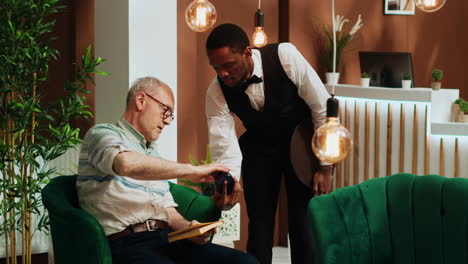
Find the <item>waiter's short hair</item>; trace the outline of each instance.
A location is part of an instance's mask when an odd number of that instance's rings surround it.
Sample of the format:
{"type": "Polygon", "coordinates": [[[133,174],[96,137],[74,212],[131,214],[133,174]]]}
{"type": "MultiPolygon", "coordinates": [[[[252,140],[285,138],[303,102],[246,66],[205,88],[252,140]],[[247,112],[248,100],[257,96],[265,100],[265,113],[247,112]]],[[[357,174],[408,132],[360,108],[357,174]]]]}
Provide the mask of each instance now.
{"type": "Polygon", "coordinates": [[[226,23],[220,25],[213,29],[208,38],[206,42],[206,50],[213,50],[225,47],[229,47],[235,52],[244,52],[245,48],[249,46],[249,39],[245,31],[240,27],[234,24],[226,23]]]}

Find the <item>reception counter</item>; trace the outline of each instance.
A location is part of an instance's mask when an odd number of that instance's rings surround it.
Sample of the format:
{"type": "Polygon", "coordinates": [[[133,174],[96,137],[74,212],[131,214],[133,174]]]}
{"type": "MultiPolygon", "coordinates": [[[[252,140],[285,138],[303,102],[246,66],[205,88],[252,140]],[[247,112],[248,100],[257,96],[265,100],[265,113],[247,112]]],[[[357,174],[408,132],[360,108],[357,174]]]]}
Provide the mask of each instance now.
{"type": "MultiPolygon", "coordinates": [[[[351,185],[373,178],[385,176],[400,172],[406,172],[418,174],[437,174],[449,177],[468,177],[467,173],[461,174],[468,170],[468,164],[459,162],[463,160],[468,160],[468,123],[451,123],[451,105],[459,96],[459,89],[443,89],[436,91],[429,88],[416,88],[406,89],[398,88],[364,87],[352,85],[339,84],[334,87],[334,94],[340,101],[340,120],[352,133],[354,145],[351,155],[338,166],[336,188],[351,185]]],[[[327,89],[331,94],[332,86],[326,85],[327,89]]]]}

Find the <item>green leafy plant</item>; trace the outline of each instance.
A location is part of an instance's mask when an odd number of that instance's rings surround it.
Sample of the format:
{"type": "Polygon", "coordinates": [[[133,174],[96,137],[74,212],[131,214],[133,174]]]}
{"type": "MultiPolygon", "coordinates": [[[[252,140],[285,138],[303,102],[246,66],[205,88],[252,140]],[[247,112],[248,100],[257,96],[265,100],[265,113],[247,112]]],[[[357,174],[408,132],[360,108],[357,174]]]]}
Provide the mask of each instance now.
{"type": "Polygon", "coordinates": [[[443,77],[443,71],[439,69],[435,69],[431,72],[431,76],[434,81],[441,81],[443,77]]]}
{"type": "Polygon", "coordinates": [[[411,80],[411,76],[410,73],[406,72],[403,72],[402,75],[402,79],[405,80],[411,80]]]}
{"type": "Polygon", "coordinates": [[[78,118],[89,119],[92,115],[83,95],[88,93],[87,84],[93,82],[93,74],[107,74],[96,70],[97,66],[106,60],[99,58],[94,58],[91,54],[91,47],[88,47],[79,64],[75,65],[76,70],[73,80],[64,83],[64,96],[53,102],[46,97],[50,61],[59,57],[59,51],[50,46],[55,38],[52,33],[55,22],[49,15],[60,12],[64,7],[58,5],[59,0],[24,1],[12,0],[3,0],[0,9],[3,13],[0,17],[0,168],[0,194],[2,198],[0,205],[0,234],[5,237],[6,263],[16,264],[16,232],[21,232],[23,263],[31,264],[31,241],[35,231],[48,231],[48,216],[43,213],[40,193],[42,186],[48,182],[49,178],[57,170],[47,166],[50,161],[58,157],[70,148],[76,147],[81,141],[79,134],[80,130],[70,125],[78,118]],[[38,220],[33,224],[33,217],[38,220]]]}
{"type": "Polygon", "coordinates": [[[454,103],[455,104],[459,104],[465,101],[461,98],[459,98],[455,100],[454,103]]]}
{"type": "Polygon", "coordinates": [[[361,77],[362,78],[369,78],[369,74],[366,72],[362,72],[361,77]]]}
{"type": "Polygon", "coordinates": [[[464,114],[468,114],[468,101],[463,101],[459,103],[460,109],[460,111],[466,113],[464,114]]]}
{"type": "MultiPolygon", "coordinates": [[[[179,179],[180,182],[187,186],[193,186],[197,187],[201,189],[203,195],[211,196],[215,195],[216,187],[214,182],[210,182],[196,183],[186,179],[179,179]]],[[[194,159],[192,155],[189,155],[189,159],[192,165],[197,166],[204,164],[208,164],[212,162],[211,152],[208,144],[207,148],[207,152],[205,160],[202,160],[199,162],[194,159]]]]}
{"type": "MultiPolygon", "coordinates": [[[[342,54],[344,49],[349,43],[353,37],[360,29],[363,25],[362,23],[361,14],[359,14],[355,24],[349,31],[345,31],[344,28],[345,24],[350,21],[343,16],[339,15],[335,16],[336,46],[336,71],[338,72],[339,67],[341,62],[342,54]]],[[[322,24],[323,32],[324,36],[326,40],[326,46],[325,59],[328,72],[333,72],[333,30],[332,25],[326,25],[322,24]]]]}

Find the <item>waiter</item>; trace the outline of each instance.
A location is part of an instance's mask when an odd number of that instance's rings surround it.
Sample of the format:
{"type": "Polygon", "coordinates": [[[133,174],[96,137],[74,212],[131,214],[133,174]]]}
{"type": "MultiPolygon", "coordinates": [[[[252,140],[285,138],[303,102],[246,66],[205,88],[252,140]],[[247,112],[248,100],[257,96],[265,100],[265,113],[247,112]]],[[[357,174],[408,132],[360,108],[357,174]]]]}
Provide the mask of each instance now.
{"type": "Polygon", "coordinates": [[[222,24],[211,31],[206,43],[206,50],[209,62],[217,74],[208,88],[206,98],[206,109],[209,131],[209,141],[213,158],[216,162],[220,162],[232,169],[231,173],[238,178],[242,175],[247,210],[249,218],[247,251],[258,258],[262,264],[271,263],[275,217],[281,181],[284,176],[288,202],[288,223],[292,264],[313,263],[306,245],[306,209],[308,201],[315,195],[326,194],[331,190],[332,176],[332,164],[321,164],[313,174],[313,188],[307,187],[298,180],[293,169],[290,158],[290,147],[291,137],[297,125],[305,119],[310,117],[316,129],[326,121],[326,100],[330,97],[318,75],[295,47],[291,43],[271,44],[259,49],[252,49],[249,45],[249,40],[243,29],[233,24],[222,24]],[[233,113],[241,120],[247,130],[237,142],[233,113]]]}

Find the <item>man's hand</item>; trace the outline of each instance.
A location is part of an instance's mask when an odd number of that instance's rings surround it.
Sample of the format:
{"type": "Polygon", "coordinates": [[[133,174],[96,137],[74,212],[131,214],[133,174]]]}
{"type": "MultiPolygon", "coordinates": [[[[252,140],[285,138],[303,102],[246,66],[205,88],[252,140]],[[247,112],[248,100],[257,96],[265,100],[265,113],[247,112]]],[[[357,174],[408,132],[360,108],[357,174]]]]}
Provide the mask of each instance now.
{"type": "Polygon", "coordinates": [[[313,188],[314,196],[316,196],[329,193],[331,191],[332,183],[332,179],[333,169],[334,165],[327,165],[325,166],[321,166],[320,170],[315,173],[314,176],[314,184],[313,188]]]}
{"type": "Polygon", "coordinates": [[[238,203],[239,200],[241,195],[242,195],[243,189],[236,177],[233,177],[234,182],[233,191],[228,196],[227,191],[227,181],[224,182],[223,189],[222,193],[216,192],[212,197],[213,200],[217,207],[222,210],[229,210],[238,203]]]}
{"type": "Polygon", "coordinates": [[[207,164],[196,166],[194,166],[190,165],[193,167],[194,173],[191,175],[184,178],[193,182],[198,183],[207,182],[211,182],[215,180],[210,175],[217,171],[228,172],[229,172],[229,169],[222,164],[218,163],[209,163],[211,164],[207,164]]]}
{"type": "MultiPolygon", "coordinates": [[[[217,232],[217,228],[215,228],[205,233],[198,236],[192,237],[187,239],[189,240],[196,244],[201,245],[208,243],[212,234],[216,234],[217,232]]],[[[199,224],[199,222],[195,220],[193,220],[192,222],[191,220],[190,226],[194,225],[199,224]]]]}

